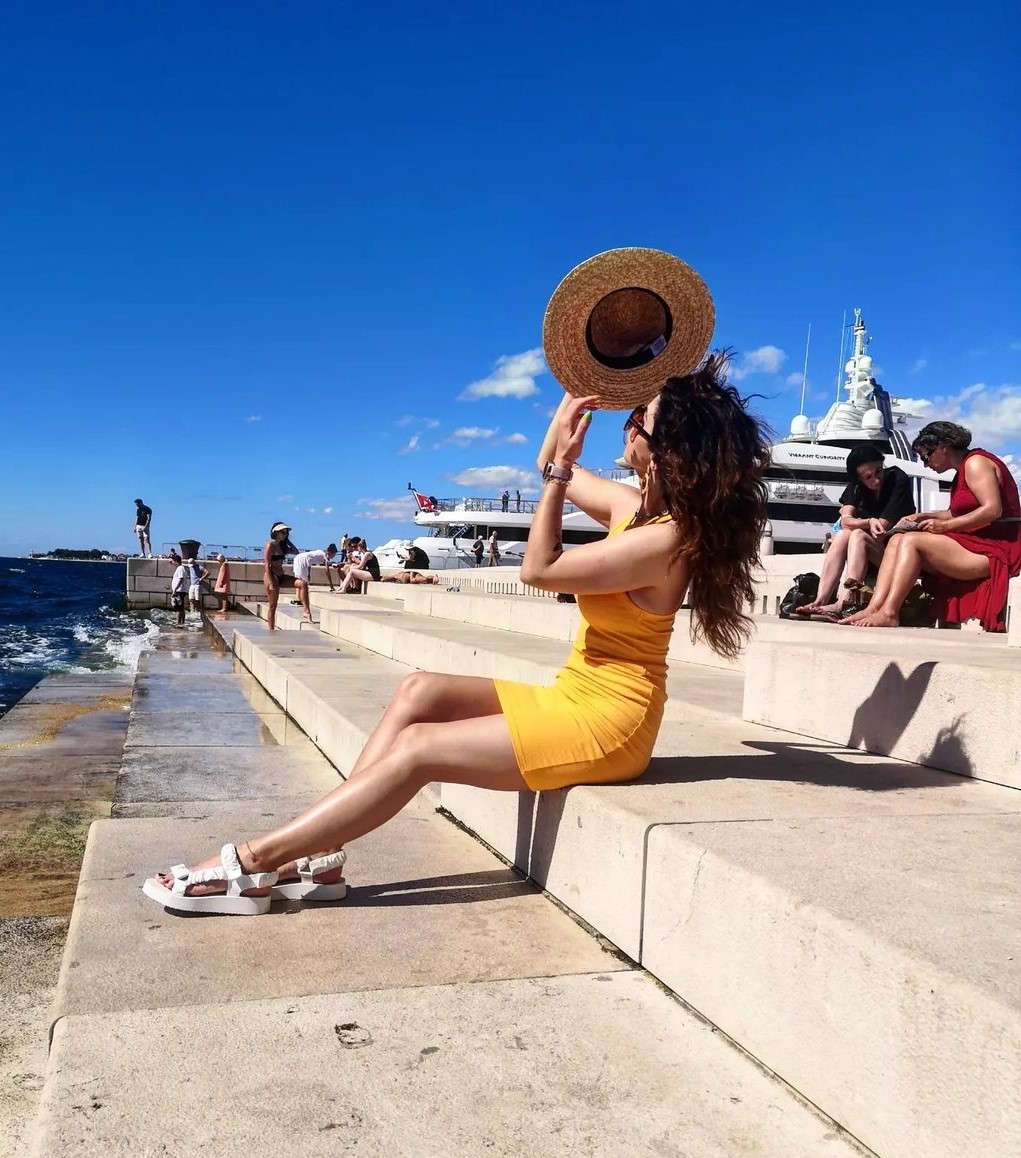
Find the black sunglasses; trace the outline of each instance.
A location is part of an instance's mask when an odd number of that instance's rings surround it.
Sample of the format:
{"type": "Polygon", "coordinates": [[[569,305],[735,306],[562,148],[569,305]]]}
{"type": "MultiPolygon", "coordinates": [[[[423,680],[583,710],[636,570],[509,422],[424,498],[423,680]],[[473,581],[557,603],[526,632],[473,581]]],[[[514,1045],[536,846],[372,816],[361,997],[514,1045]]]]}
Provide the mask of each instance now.
{"type": "Polygon", "coordinates": [[[647,409],[647,405],[640,405],[635,407],[623,425],[623,435],[626,442],[629,430],[633,430],[644,438],[646,442],[651,445],[652,441],[652,437],[642,426],[641,421],[645,416],[647,409]]]}
{"type": "Polygon", "coordinates": [[[920,447],[915,449],[915,454],[922,464],[927,466],[930,459],[937,447],[920,447]]]}

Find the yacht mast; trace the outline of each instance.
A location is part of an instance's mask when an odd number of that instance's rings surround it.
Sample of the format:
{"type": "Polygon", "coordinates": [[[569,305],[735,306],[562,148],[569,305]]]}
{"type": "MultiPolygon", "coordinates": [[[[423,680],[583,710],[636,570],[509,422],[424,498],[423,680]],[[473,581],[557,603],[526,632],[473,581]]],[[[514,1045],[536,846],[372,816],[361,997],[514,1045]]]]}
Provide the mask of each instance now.
{"type": "Polygon", "coordinates": [[[811,321],[808,326],[805,355],[801,394],[800,409],[801,414],[805,414],[805,406],[807,383],[807,378],[809,359],[809,353],[811,333],[811,321]]]}

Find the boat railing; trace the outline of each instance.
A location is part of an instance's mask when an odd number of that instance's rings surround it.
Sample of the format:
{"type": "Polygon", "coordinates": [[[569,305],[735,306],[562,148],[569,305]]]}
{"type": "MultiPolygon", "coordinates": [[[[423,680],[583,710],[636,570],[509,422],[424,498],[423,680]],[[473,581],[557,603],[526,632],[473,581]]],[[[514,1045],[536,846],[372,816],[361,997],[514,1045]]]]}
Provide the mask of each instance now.
{"type": "MultiPolygon", "coordinates": [[[[538,506],[538,500],[511,498],[505,506],[500,498],[469,497],[470,498],[438,499],[433,510],[442,513],[466,514],[471,513],[501,513],[534,514],[538,506]]],[[[566,503],[565,510],[575,510],[574,504],[566,503]]]]}
{"type": "MultiPolygon", "coordinates": [[[[199,557],[203,559],[214,559],[219,554],[223,554],[228,561],[236,562],[259,561],[263,558],[263,547],[212,543],[202,543],[199,557]]],[[[161,545],[160,555],[167,556],[172,549],[175,553],[180,553],[180,543],[176,541],[169,542],[165,541],[161,545]]]]}
{"type": "MultiPolygon", "coordinates": [[[[488,497],[473,496],[469,497],[447,498],[434,499],[433,511],[444,513],[495,513],[534,514],[538,506],[539,499],[517,498],[513,496],[506,500],[501,497],[488,497]]],[[[624,468],[604,468],[591,472],[599,476],[616,481],[622,481],[632,476],[634,472],[624,468]]],[[[571,512],[579,510],[574,504],[566,503],[565,510],[571,512]]]]}

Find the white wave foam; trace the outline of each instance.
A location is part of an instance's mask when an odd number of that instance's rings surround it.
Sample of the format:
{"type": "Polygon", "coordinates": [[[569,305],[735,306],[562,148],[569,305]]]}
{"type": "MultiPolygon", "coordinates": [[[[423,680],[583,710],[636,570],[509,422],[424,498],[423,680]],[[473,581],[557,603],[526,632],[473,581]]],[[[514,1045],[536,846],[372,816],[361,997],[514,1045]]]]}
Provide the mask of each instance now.
{"type": "Polygon", "coordinates": [[[83,623],[78,623],[73,626],[73,634],[76,641],[80,643],[88,643],[92,642],[94,637],[83,623]]]}
{"type": "Polygon", "coordinates": [[[152,650],[159,635],[159,625],[150,621],[145,624],[145,633],[105,640],[104,649],[117,667],[122,667],[132,671],[137,670],[140,655],[145,651],[152,650]]]}

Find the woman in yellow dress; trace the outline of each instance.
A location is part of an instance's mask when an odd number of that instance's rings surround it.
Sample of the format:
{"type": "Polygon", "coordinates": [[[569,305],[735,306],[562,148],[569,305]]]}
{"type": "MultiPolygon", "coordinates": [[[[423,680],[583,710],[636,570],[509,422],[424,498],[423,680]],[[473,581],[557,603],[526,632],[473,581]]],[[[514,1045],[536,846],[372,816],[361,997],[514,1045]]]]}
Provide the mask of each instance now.
{"type": "MultiPolygon", "coordinates": [[[[155,901],[174,910],[253,914],[265,912],[274,898],[329,900],[344,896],[343,845],[389,821],[429,782],[456,783],[509,792],[538,791],[580,784],[625,782],[641,775],[649,762],[665,704],[666,656],[676,612],[686,597],[692,611],[692,630],[722,655],[734,655],[745,639],[765,509],[764,469],[769,457],[764,432],[725,378],[726,355],[703,356],[711,329],[711,302],[699,279],[710,314],[703,348],[676,352],[668,368],[693,357],[698,368],[667,377],[655,393],[647,388],[659,354],[668,349],[660,307],[675,309],[665,328],[681,340],[685,295],[653,278],[667,255],[655,255],[651,268],[602,268],[594,301],[581,303],[586,344],[600,393],[577,396],[593,374],[573,374],[587,356],[576,348],[569,358],[545,335],[551,368],[569,388],[552,421],[538,458],[545,480],[520,571],[522,581],[541,590],[576,594],[582,623],[569,660],[549,688],[476,677],[417,672],[405,678],[347,779],[316,804],[274,831],[223,848],[220,856],[191,869],[181,866],[146,881],[143,890],[155,901]],[[642,482],[640,488],[600,477],[577,466],[593,411],[603,404],[619,405],[610,370],[635,371],[648,401],[635,406],[624,423],[624,457],[642,482]],[[563,551],[560,528],[566,499],[607,527],[605,539],[563,551]],[[623,286],[641,285],[644,271],[657,303],[604,303],[623,286]],[[636,367],[643,350],[655,352],[636,367]]],[[[691,271],[684,265],[684,288],[691,297],[691,271]]]]}

